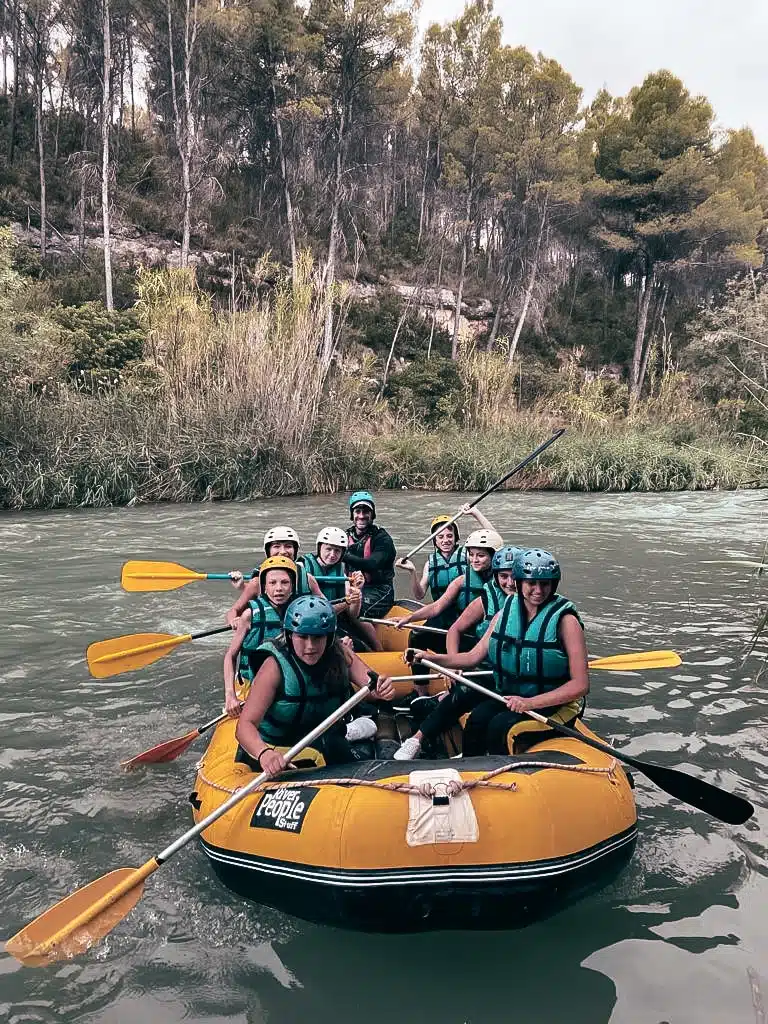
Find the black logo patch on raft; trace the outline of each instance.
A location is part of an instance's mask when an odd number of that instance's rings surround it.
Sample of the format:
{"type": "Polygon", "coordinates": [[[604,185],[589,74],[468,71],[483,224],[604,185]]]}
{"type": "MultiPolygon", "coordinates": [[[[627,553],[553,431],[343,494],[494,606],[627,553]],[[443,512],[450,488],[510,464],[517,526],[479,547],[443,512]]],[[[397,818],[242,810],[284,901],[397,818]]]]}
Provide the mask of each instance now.
{"type": "Polygon", "coordinates": [[[280,789],[266,792],[256,808],[250,822],[251,827],[268,829],[296,833],[300,832],[310,804],[319,792],[317,788],[304,787],[295,789],[280,789]]]}

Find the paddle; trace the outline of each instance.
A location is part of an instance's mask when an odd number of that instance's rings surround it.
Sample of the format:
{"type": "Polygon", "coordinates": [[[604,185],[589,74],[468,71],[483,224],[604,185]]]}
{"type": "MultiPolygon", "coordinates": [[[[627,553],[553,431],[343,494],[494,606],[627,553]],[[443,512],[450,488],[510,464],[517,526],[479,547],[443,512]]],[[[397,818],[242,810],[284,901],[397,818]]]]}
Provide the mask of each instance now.
{"type": "MultiPolygon", "coordinates": [[[[476,498],[468,504],[470,508],[474,507],[513,476],[519,472],[540,455],[544,450],[565,433],[565,428],[561,428],[538,447],[529,455],[476,498]]],[[[440,523],[439,527],[422,542],[406,554],[404,558],[409,559],[429,543],[438,533],[458,520],[464,513],[462,509],[448,521],[440,523]]]]}
{"type": "MultiPolygon", "coordinates": [[[[5,950],[26,966],[42,966],[82,953],[110,932],[138,902],[143,893],[144,881],[181,849],[266,781],[270,777],[263,771],[170,845],[138,868],[122,868],[112,871],[73,893],[28,924],[5,944],[5,950]]],[[[377,678],[374,673],[369,673],[370,681],[290,749],[284,756],[288,762],[362,701],[376,684],[377,678]]]]}
{"type": "MultiPolygon", "coordinates": [[[[754,814],[754,808],[747,800],[688,774],[679,769],[670,768],[623,754],[611,746],[592,739],[535,711],[530,710],[523,713],[555,731],[575,739],[607,754],[635,768],[667,793],[729,824],[741,825],[754,814]]],[[[501,695],[480,685],[462,673],[461,674],[422,657],[419,663],[437,672],[474,689],[488,698],[506,703],[501,695]]]]}
{"type": "Polygon", "coordinates": [[[145,667],[164,657],[182,643],[201,638],[231,631],[231,627],[227,625],[195,633],[176,635],[161,633],[150,633],[126,635],[93,643],[87,649],[87,662],[91,675],[96,678],[104,678],[145,667]]]}
{"type": "MultiPolygon", "coordinates": [[[[121,576],[121,585],[127,592],[157,592],[174,590],[196,581],[203,580],[232,581],[231,573],[201,573],[173,562],[132,560],[123,564],[121,576]]],[[[317,582],[338,582],[339,576],[316,576],[317,582]]],[[[247,578],[247,573],[242,575],[247,578]]]]}
{"type": "Polygon", "coordinates": [[[183,736],[161,743],[126,761],[120,763],[123,770],[130,770],[141,764],[166,763],[175,759],[187,750],[192,743],[204,733],[228,717],[227,713],[223,712],[213,719],[201,726],[188,732],[183,736]]]}

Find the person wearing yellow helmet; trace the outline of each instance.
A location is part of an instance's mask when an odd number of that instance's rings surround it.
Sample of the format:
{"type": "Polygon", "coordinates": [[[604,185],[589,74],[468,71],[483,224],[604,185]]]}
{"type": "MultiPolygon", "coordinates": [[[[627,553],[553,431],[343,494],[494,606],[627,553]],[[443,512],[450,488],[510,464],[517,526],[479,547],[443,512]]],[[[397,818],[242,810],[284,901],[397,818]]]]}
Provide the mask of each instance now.
{"type": "MultiPolygon", "coordinates": [[[[296,565],[297,578],[295,588],[296,597],[310,593],[322,597],[322,591],[318,583],[303,564],[299,555],[300,543],[299,536],[291,527],[275,526],[267,530],[264,536],[263,546],[266,557],[283,556],[291,559],[296,565]]],[[[241,573],[230,572],[234,585],[243,591],[235,603],[227,612],[226,623],[236,629],[238,619],[251,602],[261,594],[259,571],[254,570],[251,579],[245,580],[241,573]]]]}
{"type": "Polygon", "coordinates": [[[240,714],[240,704],[235,692],[235,681],[240,661],[239,671],[242,678],[250,680],[253,676],[252,655],[264,642],[277,636],[282,630],[285,611],[295,594],[298,572],[296,564],[293,560],[283,555],[266,557],[258,569],[259,593],[250,600],[237,621],[235,632],[224,658],[225,709],[232,718],[240,714]]]}
{"type": "MultiPolygon", "coordinates": [[[[434,532],[441,524],[447,524],[432,538],[433,549],[425,564],[420,578],[413,562],[405,558],[399,559],[396,566],[410,573],[412,594],[418,600],[422,600],[429,589],[432,602],[437,601],[445,592],[449,584],[464,572],[467,566],[466,549],[460,543],[459,529],[455,522],[449,524],[451,517],[447,515],[437,515],[430,524],[430,534],[434,532]]],[[[461,515],[471,515],[481,529],[493,531],[494,527],[482,513],[468,502],[461,508],[461,515]]],[[[436,622],[432,623],[446,629],[450,622],[436,622]]]]}

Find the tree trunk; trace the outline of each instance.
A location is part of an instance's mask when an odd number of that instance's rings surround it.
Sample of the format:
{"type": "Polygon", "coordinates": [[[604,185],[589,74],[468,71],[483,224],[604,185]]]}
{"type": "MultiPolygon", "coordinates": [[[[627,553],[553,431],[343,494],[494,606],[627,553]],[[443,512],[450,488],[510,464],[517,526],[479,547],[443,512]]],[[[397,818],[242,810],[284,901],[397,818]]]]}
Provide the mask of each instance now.
{"type": "Polygon", "coordinates": [[[500,292],[491,331],[486,346],[487,352],[492,352],[497,337],[501,319],[508,297],[508,284],[505,282],[500,292]]]}
{"type": "Polygon", "coordinates": [[[333,288],[335,276],[336,251],[341,198],[341,190],[343,170],[346,123],[346,99],[341,103],[338,131],[329,243],[325,277],[325,299],[326,303],[324,336],[322,354],[323,367],[329,366],[333,350],[333,288]]]}
{"type": "Polygon", "coordinates": [[[538,274],[542,243],[547,217],[548,194],[545,198],[544,206],[541,216],[538,234],[528,283],[524,297],[523,305],[520,314],[510,346],[507,362],[512,363],[514,359],[530,305],[538,274]]]}
{"type": "Polygon", "coordinates": [[[129,28],[127,36],[127,45],[129,68],[129,75],[131,102],[131,130],[132,142],[136,141],[135,97],[134,67],[133,54],[132,32],[129,28]]]}
{"type": "Polygon", "coordinates": [[[474,170],[478,140],[477,135],[474,141],[470,164],[467,197],[465,212],[465,219],[461,263],[455,313],[451,358],[455,361],[458,357],[458,347],[461,307],[465,280],[469,243],[472,230],[471,211],[474,183],[474,170]]]}
{"type": "Polygon", "coordinates": [[[184,63],[183,67],[184,97],[184,115],[180,112],[176,82],[176,75],[171,0],[167,0],[168,37],[172,102],[174,113],[176,142],[182,168],[182,240],[180,258],[180,267],[188,266],[190,239],[191,201],[191,164],[194,140],[191,87],[191,63],[197,32],[197,0],[194,0],[193,16],[190,23],[190,0],[186,0],[184,35],[184,63]]]}
{"type": "Polygon", "coordinates": [[[427,356],[428,361],[431,357],[431,353],[436,323],[436,316],[440,298],[442,279],[443,264],[445,248],[445,234],[443,233],[441,237],[441,245],[436,287],[435,300],[433,304],[432,318],[428,343],[427,356]]]}
{"type": "Polygon", "coordinates": [[[40,195],[40,253],[41,261],[45,261],[47,253],[46,237],[47,233],[47,206],[44,144],[43,105],[43,67],[38,67],[36,71],[37,79],[35,90],[36,116],[37,124],[40,195]]]}
{"type": "Polygon", "coordinates": [[[655,268],[648,257],[646,263],[643,290],[639,296],[637,329],[630,378],[630,403],[636,403],[639,398],[640,386],[640,375],[650,303],[655,281],[655,268]]]}
{"type": "Polygon", "coordinates": [[[271,91],[276,134],[278,145],[278,153],[286,210],[286,217],[288,230],[291,259],[292,281],[295,289],[298,283],[298,262],[295,232],[293,207],[287,173],[287,165],[285,157],[283,136],[281,119],[279,114],[276,90],[273,77],[271,80],[271,91]]]}
{"type": "Polygon", "coordinates": [[[12,14],[12,41],[13,85],[11,97],[11,105],[8,142],[8,162],[12,165],[14,161],[18,102],[20,70],[19,21],[19,4],[16,0],[12,14]]]}
{"type": "Polygon", "coordinates": [[[645,348],[642,359],[642,363],[640,371],[638,387],[638,397],[642,392],[646,376],[650,353],[656,336],[658,325],[663,320],[668,294],[668,286],[664,286],[661,303],[657,307],[653,316],[653,321],[650,333],[649,341],[645,348]]]}
{"type": "Polygon", "coordinates": [[[424,224],[426,186],[428,170],[428,165],[430,149],[430,134],[428,132],[425,153],[424,166],[422,180],[422,189],[420,205],[419,227],[418,231],[417,248],[420,248],[424,224]]]}
{"type": "Polygon", "coordinates": [[[109,130],[111,118],[111,67],[112,63],[111,50],[110,0],[103,0],[103,75],[101,136],[102,140],[102,180],[101,184],[104,257],[105,289],[105,304],[108,311],[114,310],[111,257],[109,176],[110,172],[109,149],[109,130]]]}

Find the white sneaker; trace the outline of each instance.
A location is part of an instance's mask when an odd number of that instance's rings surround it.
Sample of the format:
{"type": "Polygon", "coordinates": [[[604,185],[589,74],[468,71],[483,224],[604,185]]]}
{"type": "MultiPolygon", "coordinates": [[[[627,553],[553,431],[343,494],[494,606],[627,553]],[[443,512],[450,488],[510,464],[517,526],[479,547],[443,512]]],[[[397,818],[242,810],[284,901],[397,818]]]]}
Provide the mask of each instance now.
{"type": "Polygon", "coordinates": [[[357,742],[369,739],[375,736],[377,731],[377,726],[374,720],[369,717],[360,717],[355,719],[347,725],[346,732],[346,739],[350,742],[357,742]]]}
{"type": "Polygon", "coordinates": [[[397,760],[411,760],[417,757],[421,749],[421,742],[416,736],[412,736],[404,741],[396,752],[394,753],[393,758],[397,760]]]}

